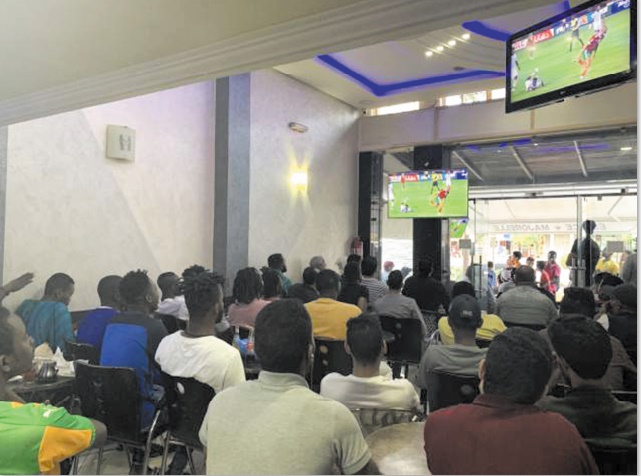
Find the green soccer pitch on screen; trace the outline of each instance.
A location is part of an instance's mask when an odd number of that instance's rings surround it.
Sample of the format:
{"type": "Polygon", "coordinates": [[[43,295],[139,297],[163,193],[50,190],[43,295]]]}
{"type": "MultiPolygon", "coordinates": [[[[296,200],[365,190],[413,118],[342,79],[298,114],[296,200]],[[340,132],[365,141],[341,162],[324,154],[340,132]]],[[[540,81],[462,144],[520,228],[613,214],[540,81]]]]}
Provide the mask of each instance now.
{"type": "Polygon", "coordinates": [[[468,173],[466,169],[454,169],[452,170],[432,170],[403,172],[389,175],[387,187],[388,218],[453,218],[468,217],[468,173]]]}

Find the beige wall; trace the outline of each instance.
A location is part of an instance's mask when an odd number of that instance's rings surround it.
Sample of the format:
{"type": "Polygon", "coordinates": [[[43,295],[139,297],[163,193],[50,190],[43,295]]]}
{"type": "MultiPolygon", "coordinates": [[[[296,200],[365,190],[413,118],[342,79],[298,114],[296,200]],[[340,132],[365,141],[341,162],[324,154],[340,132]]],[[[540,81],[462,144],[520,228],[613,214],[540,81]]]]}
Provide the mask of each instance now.
{"type": "Polygon", "coordinates": [[[334,262],[348,253],[349,238],[356,234],[357,200],[358,112],[349,106],[293,79],[273,71],[259,71],[251,75],[251,161],[249,262],[251,266],[264,266],[269,253],[281,252],[286,256],[291,279],[297,281],[312,255],[322,254],[329,266],[335,268],[334,262]],[[308,167],[308,189],[306,194],[294,193],[289,181],[290,175],[298,167],[308,167]],[[291,131],[287,124],[293,121],[309,126],[309,132],[302,134],[291,131]]]}
{"type": "Polygon", "coordinates": [[[36,282],[24,291],[7,299],[12,307],[26,297],[40,297],[47,277],[57,271],[69,273],[76,281],[76,293],[70,305],[73,310],[97,305],[96,284],[106,274],[122,274],[134,268],[147,268],[154,281],[160,272],[168,270],[180,271],[195,262],[211,266],[213,249],[214,109],[214,88],[211,82],[206,82],[9,126],[6,225],[4,275],[8,279],[26,271],[35,271],[36,282]],[[136,162],[123,162],[105,158],[106,124],[126,125],[136,130],[136,162]]]}

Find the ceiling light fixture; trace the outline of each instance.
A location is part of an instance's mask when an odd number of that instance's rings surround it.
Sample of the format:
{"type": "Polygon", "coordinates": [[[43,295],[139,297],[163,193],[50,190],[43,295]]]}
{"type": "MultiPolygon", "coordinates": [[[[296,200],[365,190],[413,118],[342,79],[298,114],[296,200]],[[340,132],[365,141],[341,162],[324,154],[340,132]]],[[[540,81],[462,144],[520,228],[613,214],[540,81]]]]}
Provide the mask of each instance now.
{"type": "Polygon", "coordinates": [[[469,33],[465,33],[462,35],[462,39],[464,40],[468,40],[472,37],[471,36],[469,33]]]}
{"type": "Polygon", "coordinates": [[[452,39],[453,40],[449,40],[448,43],[448,45],[452,47],[456,45],[456,41],[452,39]]]}
{"type": "Polygon", "coordinates": [[[620,148],[621,151],[629,151],[633,150],[633,147],[629,146],[625,146],[620,148]]]}
{"type": "Polygon", "coordinates": [[[433,56],[433,52],[431,51],[426,51],[425,54],[426,57],[430,57],[433,56]]]}
{"type": "Polygon", "coordinates": [[[442,52],[444,49],[445,48],[441,45],[440,45],[436,47],[436,50],[440,52],[442,52]]]}

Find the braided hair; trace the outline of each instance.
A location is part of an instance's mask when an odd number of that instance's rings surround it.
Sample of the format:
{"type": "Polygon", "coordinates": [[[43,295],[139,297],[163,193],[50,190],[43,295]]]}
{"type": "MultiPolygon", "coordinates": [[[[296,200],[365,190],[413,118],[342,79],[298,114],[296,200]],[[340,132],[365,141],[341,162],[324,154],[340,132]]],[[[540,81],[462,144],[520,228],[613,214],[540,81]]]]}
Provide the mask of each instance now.
{"type": "Polygon", "coordinates": [[[147,292],[152,284],[147,274],[147,270],[138,270],[129,272],[124,276],[119,285],[120,295],[124,304],[137,304],[138,302],[143,301],[147,292]]]}
{"type": "Polygon", "coordinates": [[[189,312],[190,320],[203,320],[215,305],[221,301],[222,295],[222,288],[221,283],[225,282],[221,275],[211,271],[205,270],[199,273],[187,273],[179,283],[180,292],[184,295],[186,304],[189,312]]]}
{"type": "Polygon", "coordinates": [[[257,269],[252,267],[248,267],[238,271],[235,278],[233,286],[233,297],[236,302],[244,304],[249,304],[255,299],[259,299],[263,294],[263,280],[257,269]]]}

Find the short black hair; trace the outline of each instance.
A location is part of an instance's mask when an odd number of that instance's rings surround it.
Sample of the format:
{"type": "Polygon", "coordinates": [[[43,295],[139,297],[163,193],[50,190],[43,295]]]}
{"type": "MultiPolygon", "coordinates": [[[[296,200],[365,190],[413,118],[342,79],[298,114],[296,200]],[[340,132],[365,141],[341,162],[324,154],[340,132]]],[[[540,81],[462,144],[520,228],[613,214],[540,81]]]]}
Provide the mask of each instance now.
{"type": "Polygon", "coordinates": [[[349,319],[347,323],[346,340],[352,355],[356,361],[366,364],[374,364],[380,356],[383,343],[383,338],[382,329],[378,315],[374,313],[370,313],[349,319]]]}
{"type": "Polygon", "coordinates": [[[625,282],[619,277],[611,274],[611,273],[604,272],[600,274],[598,282],[595,275],[595,283],[597,284],[606,285],[614,287],[619,286],[625,282]]]}
{"type": "Polygon", "coordinates": [[[303,360],[307,357],[312,337],[312,324],[308,312],[300,301],[296,299],[282,299],[273,302],[264,307],[256,316],[254,333],[255,343],[255,352],[263,370],[271,372],[286,373],[299,373],[303,360]]]}
{"type": "Polygon", "coordinates": [[[345,283],[357,283],[360,281],[361,277],[360,263],[356,262],[350,262],[345,265],[343,277],[344,276],[345,283]]]}
{"type": "Polygon", "coordinates": [[[115,295],[119,292],[119,287],[122,277],[115,275],[109,275],[102,278],[99,282],[97,288],[97,292],[99,296],[101,302],[108,302],[113,300],[115,295]]]}
{"type": "Polygon", "coordinates": [[[487,263],[487,267],[489,268],[493,268],[494,266],[494,262],[492,261],[488,261],[487,263]]]}
{"type": "Polygon", "coordinates": [[[513,327],[494,337],[487,352],[483,385],[484,393],[491,395],[503,396],[516,403],[533,404],[541,397],[549,380],[552,370],[552,354],[549,344],[536,332],[527,328],[513,327]]]}
{"type": "Polygon", "coordinates": [[[468,295],[474,297],[476,297],[475,289],[473,284],[469,282],[465,281],[459,281],[454,284],[452,288],[452,298],[461,295],[468,295]]]}
{"type": "Polygon", "coordinates": [[[597,226],[595,221],[591,220],[585,220],[582,225],[583,230],[588,234],[592,234],[592,233],[596,227],[597,226]]]}
{"type": "Polygon", "coordinates": [[[418,275],[422,277],[426,277],[430,276],[433,270],[433,261],[431,257],[424,257],[419,259],[417,265],[418,275]]]}
{"type": "Polygon", "coordinates": [[[265,299],[276,297],[283,297],[283,289],[279,274],[272,268],[263,267],[262,269],[263,291],[263,295],[265,299]]]}
{"type": "Polygon", "coordinates": [[[9,318],[11,314],[9,310],[4,307],[0,307],[0,355],[7,356],[13,354],[14,350],[14,329],[9,322],[9,318]]]}
{"type": "Polygon", "coordinates": [[[316,268],[310,266],[310,267],[305,268],[302,275],[303,281],[303,283],[309,286],[313,285],[315,284],[316,276],[318,272],[316,268]]]}
{"type": "Polygon", "coordinates": [[[582,379],[598,379],[604,376],[609,366],[613,353],[610,337],[603,327],[595,320],[582,317],[555,320],[548,328],[548,334],[555,351],[582,379]]]}
{"type": "Polygon", "coordinates": [[[349,254],[347,258],[346,263],[355,262],[361,264],[359,263],[363,260],[362,259],[361,255],[357,254],[349,254]]]}
{"type": "Polygon", "coordinates": [[[181,280],[180,287],[180,291],[184,296],[189,315],[190,320],[194,320],[201,321],[221,299],[222,295],[221,280],[221,276],[216,273],[209,271],[204,271],[196,275],[191,274],[181,280]]]}
{"type": "Polygon", "coordinates": [[[546,263],[546,261],[538,260],[537,262],[536,260],[536,265],[537,269],[543,271],[545,267],[546,263]]]}
{"type": "Polygon", "coordinates": [[[196,264],[195,264],[183,270],[182,277],[184,278],[188,276],[194,276],[206,271],[206,268],[200,265],[196,264]]]}
{"type": "Polygon", "coordinates": [[[596,305],[593,292],[589,288],[575,287],[567,287],[564,291],[564,295],[560,305],[559,314],[570,315],[579,314],[589,318],[593,318],[596,312],[596,305]]]}
{"type": "Polygon", "coordinates": [[[363,258],[361,265],[361,271],[364,276],[370,276],[375,273],[378,266],[378,262],[376,257],[370,255],[363,258]]]}
{"type": "Polygon", "coordinates": [[[521,283],[531,284],[535,283],[536,277],[535,270],[527,266],[519,266],[514,272],[514,280],[516,284],[523,284],[521,283]]]}
{"type": "Polygon", "coordinates": [[[389,273],[387,280],[387,284],[390,290],[400,290],[403,285],[403,276],[400,270],[394,270],[389,273]]]}
{"type": "Polygon", "coordinates": [[[177,290],[178,285],[179,277],[176,273],[170,271],[160,274],[157,280],[157,284],[163,295],[174,294],[177,290]]]}
{"type": "Polygon", "coordinates": [[[263,280],[258,270],[252,267],[247,267],[238,271],[234,280],[232,293],[234,300],[240,303],[247,304],[251,303],[255,299],[259,299],[263,294],[263,280]]]}
{"type": "Polygon", "coordinates": [[[147,270],[137,270],[128,272],[121,281],[119,287],[120,295],[124,304],[135,304],[141,301],[149,291],[152,283],[147,274],[147,270]]]}
{"type": "Polygon", "coordinates": [[[332,270],[327,269],[318,273],[316,277],[316,286],[317,290],[321,295],[325,292],[331,291],[340,292],[340,279],[337,273],[332,270]]]}
{"type": "Polygon", "coordinates": [[[282,254],[280,253],[276,253],[269,256],[267,261],[268,263],[268,267],[274,269],[278,270],[282,270],[282,268],[284,264],[284,258],[282,254]]]}
{"type": "Polygon", "coordinates": [[[56,273],[51,276],[47,279],[45,286],[44,294],[48,296],[52,296],[54,292],[59,291],[63,292],[69,289],[73,285],[75,284],[74,280],[68,275],[64,273],[56,273]]]}
{"type": "Polygon", "coordinates": [[[519,260],[522,258],[522,254],[521,251],[520,251],[516,250],[518,251],[513,251],[512,255],[519,260]]]}

